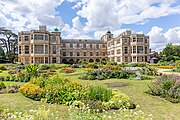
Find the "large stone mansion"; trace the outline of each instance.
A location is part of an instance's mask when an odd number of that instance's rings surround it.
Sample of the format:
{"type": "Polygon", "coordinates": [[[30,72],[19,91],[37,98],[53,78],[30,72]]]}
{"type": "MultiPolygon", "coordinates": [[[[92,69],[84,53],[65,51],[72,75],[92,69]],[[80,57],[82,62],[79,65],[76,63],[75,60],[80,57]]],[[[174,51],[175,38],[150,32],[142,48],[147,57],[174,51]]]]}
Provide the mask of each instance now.
{"type": "Polygon", "coordinates": [[[18,61],[26,63],[26,64],[33,63],[47,64],[54,63],[75,63],[81,60],[89,62],[98,62],[101,60],[108,60],[119,63],[125,62],[129,63],[134,62],[145,62],[149,61],[149,36],[145,36],[144,34],[131,34],[131,31],[126,31],[114,38],[112,33],[109,31],[104,35],[102,36],[100,40],[78,39],[61,39],[61,33],[56,28],[53,32],[49,32],[46,30],[46,26],[39,26],[39,30],[23,31],[18,33],[18,61]]]}

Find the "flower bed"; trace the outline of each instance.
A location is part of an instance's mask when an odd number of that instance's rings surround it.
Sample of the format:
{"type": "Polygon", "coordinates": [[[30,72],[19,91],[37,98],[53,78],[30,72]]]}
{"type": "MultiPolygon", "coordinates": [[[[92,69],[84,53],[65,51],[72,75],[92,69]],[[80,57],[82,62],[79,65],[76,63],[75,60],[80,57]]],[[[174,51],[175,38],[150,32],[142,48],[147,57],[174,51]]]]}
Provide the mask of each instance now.
{"type": "Polygon", "coordinates": [[[75,69],[71,68],[62,68],[60,72],[68,73],[72,73],[76,71],[75,69]]]}
{"type": "Polygon", "coordinates": [[[165,69],[173,69],[175,67],[173,66],[158,66],[158,68],[165,69]]]}

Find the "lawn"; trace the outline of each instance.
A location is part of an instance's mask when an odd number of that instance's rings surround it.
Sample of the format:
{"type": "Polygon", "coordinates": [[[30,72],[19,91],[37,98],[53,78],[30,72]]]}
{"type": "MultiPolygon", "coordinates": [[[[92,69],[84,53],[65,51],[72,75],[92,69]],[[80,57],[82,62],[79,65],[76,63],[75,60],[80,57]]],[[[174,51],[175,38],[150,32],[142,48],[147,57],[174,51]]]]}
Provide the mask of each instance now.
{"type": "MultiPolygon", "coordinates": [[[[71,80],[75,80],[80,82],[84,84],[98,85],[107,87],[107,83],[120,82],[124,82],[128,83],[128,86],[120,87],[116,89],[118,89],[129,96],[134,102],[136,104],[140,105],[141,109],[146,113],[144,114],[153,114],[154,118],[154,119],[161,120],[167,119],[170,120],[178,120],[180,117],[179,110],[180,112],[180,104],[174,104],[159,98],[150,95],[145,93],[148,89],[147,83],[148,84],[152,82],[152,80],[140,80],[142,81],[135,80],[115,79],[101,80],[103,81],[97,80],[91,80],[93,81],[86,80],[82,80],[78,79],[78,75],[76,74],[82,73],[83,69],[76,69],[78,70],[74,73],[68,74],[63,73],[59,73],[59,75],[66,77],[71,80]]],[[[25,97],[20,93],[15,93],[17,94],[0,94],[0,108],[9,108],[16,111],[20,111],[39,108],[42,105],[49,106],[49,104],[41,102],[34,101],[25,97]]],[[[69,108],[68,107],[61,105],[55,105],[61,117],[60,119],[64,119],[63,120],[67,119],[69,114],[67,110],[69,108]]],[[[12,84],[14,83],[9,82],[5,82],[6,85],[12,84]]],[[[18,84],[20,83],[16,83],[14,84],[18,84]]]]}

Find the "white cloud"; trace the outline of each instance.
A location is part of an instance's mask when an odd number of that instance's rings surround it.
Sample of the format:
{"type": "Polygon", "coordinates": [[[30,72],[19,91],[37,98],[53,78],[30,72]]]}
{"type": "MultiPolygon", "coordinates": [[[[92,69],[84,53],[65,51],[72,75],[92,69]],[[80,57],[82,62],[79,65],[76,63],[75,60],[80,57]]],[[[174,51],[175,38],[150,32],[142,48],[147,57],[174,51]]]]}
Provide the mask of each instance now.
{"type": "Polygon", "coordinates": [[[150,32],[146,35],[149,35],[150,37],[150,45],[152,50],[161,51],[164,47],[165,49],[165,47],[167,43],[180,44],[180,27],[170,28],[167,32],[163,32],[163,28],[160,28],[156,26],[155,26],[153,27],[152,27],[150,32]]]}

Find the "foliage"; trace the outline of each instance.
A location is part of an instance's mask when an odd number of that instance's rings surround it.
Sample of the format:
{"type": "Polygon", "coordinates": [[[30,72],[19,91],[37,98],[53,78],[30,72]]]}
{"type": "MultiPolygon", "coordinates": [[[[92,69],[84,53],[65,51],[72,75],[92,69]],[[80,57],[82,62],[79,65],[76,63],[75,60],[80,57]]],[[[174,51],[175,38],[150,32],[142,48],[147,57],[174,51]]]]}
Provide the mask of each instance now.
{"type": "Polygon", "coordinates": [[[89,99],[97,100],[98,101],[103,101],[101,102],[105,101],[105,102],[109,101],[109,100],[112,96],[112,91],[113,90],[109,89],[99,86],[91,86],[89,90],[88,96],[89,94],[89,99]]]}
{"type": "Polygon", "coordinates": [[[98,69],[98,65],[94,62],[95,63],[88,63],[86,66],[87,68],[98,69]]]}
{"type": "Polygon", "coordinates": [[[44,64],[43,65],[42,64],[40,68],[42,69],[40,70],[49,70],[51,67],[48,65],[44,64]]]}
{"type": "Polygon", "coordinates": [[[8,74],[16,74],[17,71],[15,70],[10,70],[9,69],[8,74]]]}
{"type": "Polygon", "coordinates": [[[154,76],[158,76],[159,75],[157,69],[149,66],[147,66],[140,69],[141,74],[154,76]]]}
{"type": "Polygon", "coordinates": [[[156,82],[151,84],[152,85],[148,85],[149,89],[148,93],[149,93],[156,96],[160,96],[166,99],[171,101],[172,102],[180,102],[180,77],[177,75],[178,76],[174,75],[164,75],[160,77],[159,77],[157,81],[156,82]]]}
{"type": "Polygon", "coordinates": [[[144,62],[139,62],[137,63],[132,63],[127,66],[131,67],[144,67],[148,65],[144,62]]]}
{"type": "Polygon", "coordinates": [[[121,93],[117,90],[113,90],[113,97],[106,103],[104,104],[110,109],[114,109],[127,108],[130,109],[128,108],[133,109],[135,108],[135,105],[134,104],[128,96],[122,93],[121,93]]]}
{"type": "Polygon", "coordinates": [[[158,68],[167,69],[173,69],[175,67],[173,66],[158,66],[158,68]]]}
{"type": "Polygon", "coordinates": [[[7,67],[4,65],[0,65],[0,70],[7,70],[7,67]]]}
{"type": "Polygon", "coordinates": [[[41,100],[42,97],[43,99],[45,92],[41,87],[40,89],[40,86],[33,84],[29,83],[25,83],[27,84],[22,85],[19,89],[21,93],[27,97],[28,97],[34,100],[41,100]]]}
{"type": "Polygon", "coordinates": [[[30,64],[25,67],[27,74],[26,75],[27,79],[31,80],[29,79],[32,77],[37,77],[39,74],[39,70],[38,72],[39,65],[37,64],[30,64]]]}
{"type": "Polygon", "coordinates": [[[0,74],[1,73],[4,71],[0,70],[0,74]]]}
{"type": "Polygon", "coordinates": [[[0,82],[0,90],[6,88],[5,84],[1,81],[0,82]]]}

